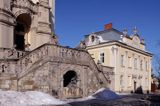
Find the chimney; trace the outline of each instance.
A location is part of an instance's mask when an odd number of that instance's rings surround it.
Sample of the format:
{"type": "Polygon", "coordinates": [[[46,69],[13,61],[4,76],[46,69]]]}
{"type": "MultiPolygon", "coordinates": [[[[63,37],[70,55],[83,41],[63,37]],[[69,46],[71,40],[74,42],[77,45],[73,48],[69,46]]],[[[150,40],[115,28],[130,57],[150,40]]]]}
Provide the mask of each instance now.
{"type": "Polygon", "coordinates": [[[104,25],[104,29],[107,30],[112,29],[112,23],[109,23],[104,25]]]}

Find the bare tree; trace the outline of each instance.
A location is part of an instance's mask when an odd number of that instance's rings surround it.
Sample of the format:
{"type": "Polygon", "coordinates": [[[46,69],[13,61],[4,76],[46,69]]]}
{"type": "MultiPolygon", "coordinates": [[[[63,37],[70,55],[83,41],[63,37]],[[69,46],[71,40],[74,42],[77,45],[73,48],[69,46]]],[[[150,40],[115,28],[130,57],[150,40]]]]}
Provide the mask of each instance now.
{"type": "Polygon", "coordinates": [[[160,56],[155,56],[155,58],[156,64],[155,62],[156,66],[155,64],[155,70],[157,75],[156,75],[158,80],[158,84],[159,82],[158,87],[160,90],[160,56]]]}

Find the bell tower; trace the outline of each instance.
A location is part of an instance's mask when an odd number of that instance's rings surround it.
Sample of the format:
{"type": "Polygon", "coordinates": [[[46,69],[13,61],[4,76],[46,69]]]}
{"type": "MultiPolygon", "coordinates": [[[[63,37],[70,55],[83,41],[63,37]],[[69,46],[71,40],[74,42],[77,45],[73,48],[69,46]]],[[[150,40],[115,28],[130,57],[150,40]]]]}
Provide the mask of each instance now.
{"type": "Polygon", "coordinates": [[[13,39],[14,27],[14,18],[15,20],[14,16],[11,11],[11,0],[0,0],[0,47],[3,48],[12,48],[13,46],[13,40],[14,38],[13,39]]]}
{"type": "Polygon", "coordinates": [[[35,18],[37,22],[36,29],[36,36],[30,38],[30,44],[31,42],[30,49],[32,50],[44,44],[49,42],[53,33],[54,33],[54,9],[55,11],[54,4],[55,0],[38,0],[38,13],[36,17],[38,18],[35,18]]]}
{"type": "Polygon", "coordinates": [[[54,44],[54,40],[51,39],[54,34],[55,14],[55,0],[0,0],[0,47],[3,48],[12,48],[15,44],[16,49],[19,50],[25,51],[26,50],[33,50],[38,47],[46,43],[49,43],[52,40],[54,44]]]}

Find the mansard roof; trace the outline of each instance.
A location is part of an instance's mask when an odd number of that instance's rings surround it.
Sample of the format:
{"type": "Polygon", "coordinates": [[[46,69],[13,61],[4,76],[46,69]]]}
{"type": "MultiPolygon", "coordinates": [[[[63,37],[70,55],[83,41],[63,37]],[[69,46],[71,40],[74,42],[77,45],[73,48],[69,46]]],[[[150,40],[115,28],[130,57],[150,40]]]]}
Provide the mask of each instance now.
{"type": "Polygon", "coordinates": [[[125,34],[122,32],[114,28],[109,28],[111,29],[106,29],[104,30],[91,33],[92,34],[85,35],[85,41],[88,41],[88,37],[93,34],[94,36],[98,36],[102,37],[103,40],[107,42],[108,41],[115,41],[113,40],[118,41],[122,41],[122,38],[125,37],[132,40],[134,36],[136,36],[140,39],[142,45],[145,45],[145,43],[141,41],[141,40],[145,40],[141,38],[139,34],[134,34],[130,36],[131,35],[125,34]]]}
{"type": "Polygon", "coordinates": [[[112,28],[110,29],[105,30],[96,32],[92,33],[98,36],[100,36],[104,39],[103,40],[109,41],[110,40],[121,40],[121,35],[123,35],[123,33],[116,29],[112,28]]]}

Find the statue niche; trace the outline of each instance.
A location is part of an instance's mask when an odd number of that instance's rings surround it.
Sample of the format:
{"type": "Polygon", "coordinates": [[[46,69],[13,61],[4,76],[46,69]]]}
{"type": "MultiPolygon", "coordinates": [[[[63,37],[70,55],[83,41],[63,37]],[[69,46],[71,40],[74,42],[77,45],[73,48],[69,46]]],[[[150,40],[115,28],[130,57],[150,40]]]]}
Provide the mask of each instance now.
{"type": "Polygon", "coordinates": [[[30,28],[31,22],[31,16],[29,14],[25,13],[21,14],[16,18],[16,25],[14,29],[14,45],[15,45],[17,50],[25,50],[25,46],[28,42],[27,39],[30,28]]]}

